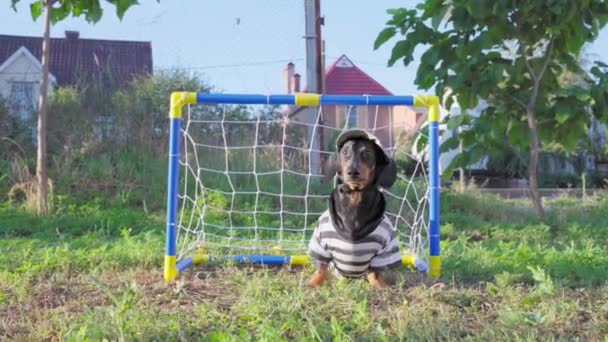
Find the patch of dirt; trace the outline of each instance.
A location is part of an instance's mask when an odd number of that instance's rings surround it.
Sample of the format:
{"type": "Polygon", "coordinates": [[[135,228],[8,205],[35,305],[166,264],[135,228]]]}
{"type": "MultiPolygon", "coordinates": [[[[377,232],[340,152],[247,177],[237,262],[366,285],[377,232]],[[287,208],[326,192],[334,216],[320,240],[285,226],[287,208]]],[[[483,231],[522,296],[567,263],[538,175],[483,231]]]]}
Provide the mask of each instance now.
{"type": "MultiPolygon", "coordinates": [[[[122,292],[132,283],[136,286],[136,297],[140,304],[153,312],[164,313],[172,312],[191,313],[196,311],[200,304],[211,303],[219,310],[233,310],[240,299],[240,292],[250,276],[260,276],[260,272],[278,273],[277,278],[289,274],[298,277],[305,271],[298,268],[262,268],[255,266],[240,265],[236,266],[211,266],[193,269],[182,274],[178,280],[168,284],[163,279],[162,271],[158,269],[150,270],[143,269],[120,271],[109,271],[96,276],[114,294],[120,298],[122,292]]],[[[20,301],[13,298],[0,304],[0,339],[14,340],[19,337],[44,332],[58,337],[65,327],[88,310],[96,307],[112,305],[111,300],[106,293],[93,279],[91,275],[58,274],[48,278],[37,278],[32,280],[28,287],[28,298],[20,301]]],[[[467,283],[443,282],[431,279],[419,272],[400,273],[399,285],[383,291],[370,291],[368,299],[371,311],[380,315],[405,305],[410,308],[425,307],[429,315],[447,313],[457,315],[462,329],[460,337],[467,337],[471,333],[479,330],[480,319],[479,314],[483,315],[483,322],[490,324],[496,321],[499,304],[487,293],[486,282],[467,283]]],[[[577,301],[577,308],[570,320],[571,325],[562,329],[584,329],[588,326],[595,326],[603,313],[599,314],[593,311],[603,304],[597,299],[606,297],[587,289],[566,289],[563,295],[577,301]]],[[[518,293],[525,294],[529,289],[523,284],[514,286],[518,293]]],[[[7,288],[4,295],[11,296],[11,290],[7,288]]]]}
{"type": "Polygon", "coordinates": [[[429,278],[427,275],[421,272],[413,271],[409,271],[405,273],[404,278],[403,286],[405,289],[419,286],[423,285],[428,287],[439,286],[442,284],[441,280],[429,278]]]}
{"type": "Polygon", "coordinates": [[[229,306],[236,301],[235,296],[237,292],[235,288],[238,284],[234,283],[232,274],[235,270],[230,267],[207,267],[196,271],[190,271],[183,273],[175,282],[169,283],[164,282],[162,271],[156,270],[139,270],[129,274],[113,272],[101,275],[100,280],[113,290],[117,290],[122,286],[132,282],[136,284],[138,296],[145,306],[159,307],[161,312],[174,311],[178,309],[182,311],[194,310],[199,304],[207,302],[217,302],[222,306],[229,306]]]}
{"type": "MultiPolygon", "coordinates": [[[[9,288],[3,289],[3,293],[10,299],[5,303],[0,304],[0,340],[6,339],[11,340],[19,336],[29,336],[42,325],[49,326],[48,315],[61,315],[61,321],[68,322],[88,310],[96,307],[112,305],[110,298],[95,282],[91,275],[66,275],[56,275],[51,278],[36,278],[31,281],[26,299],[20,301],[13,297],[9,288]]],[[[230,276],[231,268],[210,268],[197,272],[186,272],[178,281],[168,284],[164,282],[162,272],[158,270],[112,271],[95,277],[108,287],[112,293],[120,295],[120,291],[126,286],[133,283],[137,286],[136,294],[144,306],[156,307],[162,312],[179,310],[183,312],[194,310],[200,303],[215,301],[223,307],[230,307],[236,298],[235,284],[230,276]]],[[[55,333],[60,334],[61,327],[54,327],[60,330],[55,333]]]]}

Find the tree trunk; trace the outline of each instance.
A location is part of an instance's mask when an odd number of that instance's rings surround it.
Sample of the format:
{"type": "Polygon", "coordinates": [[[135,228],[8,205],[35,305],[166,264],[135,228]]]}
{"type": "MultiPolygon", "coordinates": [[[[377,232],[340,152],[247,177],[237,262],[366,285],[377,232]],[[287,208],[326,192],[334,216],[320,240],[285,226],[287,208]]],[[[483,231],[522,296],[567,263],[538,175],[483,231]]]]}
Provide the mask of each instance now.
{"type": "Polygon", "coordinates": [[[38,187],[37,200],[37,214],[42,215],[46,214],[48,210],[48,181],[46,164],[47,162],[47,108],[48,88],[49,66],[50,30],[51,18],[52,0],[46,0],[44,4],[45,8],[44,27],[44,36],[42,50],[42,77],[40,85],[40,89],[38,105],[38,119],[37,136],[38,140],[37,153],[37,166],[36,171],[38,187]]]}
{"type": "Polygon", "coordinates": [[[541,196],[538,190],[538,180],[537,178],[539,161],[540,147],[537,130],[535,111],[528,107],[527,113],[530,132],[530,157],[528,169],[529,177],[529,187],[535,212],[540,219],[544,221],[544,213],[541,196]]]}
{"type": "MultiPolygon", "coordinates": [[[[459,167],[459,176],[460,192],[464,193],[466,189],[466,182],[465,169],[461,167],[460,169],[459,167]]],[[[464,153],[463,141],[461,138],[459,141],[459,153],[462,154],[464,153]]],[[[460,126],[458,129],[458,134],[462,134],[462,129],[460,126]]]]}
{"type": "Polygon", "coordinates": [[[530,98],[526,106],[525,105],[528,120],[528,124],[530,131],[530,158],[528,167],[529,177],[529,187],[535,212],[541,221],[544,221],[544,212],[542,204],[542,200],[538,190],[538,181],[537,177],[539,164],[540,145],[538,135],[535,107],[542,79],[551,59],[553,47],[553,37],[551,37],[545,53],[545,60],[539,72],[535,73],[533,67],[529,62],[526,53],[527,50],[520,40],[520,49],[527,69],[533,81],[534,81],[530,98]]]}

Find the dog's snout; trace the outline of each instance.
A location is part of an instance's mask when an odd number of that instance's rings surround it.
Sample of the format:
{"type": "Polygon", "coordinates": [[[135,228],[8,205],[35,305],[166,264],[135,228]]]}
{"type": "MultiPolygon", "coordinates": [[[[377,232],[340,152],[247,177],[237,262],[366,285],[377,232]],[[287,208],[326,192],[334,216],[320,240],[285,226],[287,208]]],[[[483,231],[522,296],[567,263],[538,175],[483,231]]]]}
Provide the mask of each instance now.
{"type": "Polygon", "coordinates": [[[352,165],[347,168],[347,172],[348,176],[353,177],[358,177],[360,176],[360,172],[358,168],[356,166],[352,165]]]}

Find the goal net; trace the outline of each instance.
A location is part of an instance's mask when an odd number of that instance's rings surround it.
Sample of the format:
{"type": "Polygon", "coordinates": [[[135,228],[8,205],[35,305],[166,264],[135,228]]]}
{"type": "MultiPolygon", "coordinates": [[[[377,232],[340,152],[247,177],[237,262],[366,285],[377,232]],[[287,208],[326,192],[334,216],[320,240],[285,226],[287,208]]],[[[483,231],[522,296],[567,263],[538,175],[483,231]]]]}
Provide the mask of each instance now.
{"type": "Polygon", "coordinates": [[[327,161],[335,151],[335,140],[340,133],[351,128],[363,129],[378,137],[388,155],[395,160],[398,170],[398,179],[390,189],[382,189],[387,205],[386,215],[397,229],[405,263],[427,271],[429,258],[429,208],[429,162],[433,155],[426,146],[429,140],[427,107],[413,105],[413,97],[380,96],[280,95],[275,96],[179,93],[183,97],[172,99],[172,112],[167,225],[167,253],[165,277],[172,278],[190,265],[216,258],[272,264],[303,264],[307,262],[306,249],[318,218],[328,207],[328,196],[335,184],[335,176],[327,173],[327,161]],[[422,151],[414,155],[411,151],[422,151]]]}

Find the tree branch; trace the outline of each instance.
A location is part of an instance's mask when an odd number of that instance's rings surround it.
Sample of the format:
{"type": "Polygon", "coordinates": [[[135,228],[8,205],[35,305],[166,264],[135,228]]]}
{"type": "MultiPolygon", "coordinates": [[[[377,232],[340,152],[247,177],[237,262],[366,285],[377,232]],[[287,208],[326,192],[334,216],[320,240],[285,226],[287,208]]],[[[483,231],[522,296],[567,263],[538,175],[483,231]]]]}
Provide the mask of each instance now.
{"type": "MultiPolygon", "coordinates": [[[[552,36],[545,52],[545,60],[538,75],[535,76],[532,92],[529,103],[529,109],[531,109],[537,98],[541,80],[545,72],[551,58],[553,47],[554,36],[552,36]]],[[[527,60],[525,54],[523,59],[527,60]]]]}
{"type": "Polygon", "coordinates": [[[524,43],[520,40],[518,40],[519,45],[519,49],[520,51],[526,67],[533,81],[536,83],[537,78],[531,65],[530,62],[527,57],[526,54],[524,47],[524,43]]]}
{"type": "Polygon", "coordinates": [[[506,97],[510,100],[511,100],[520,106],[524,109],[527,109],[527,105],[525,103],[514,96],[512,95],[506,95],[506,97]]]}
{"type": "Polygon", "coordinates": [[[555,36],[552,36],[548,44],[545,54],[545,60],[538,75],[538,79],[542,79],[543,76],[548,66],[552,53],[554,44],[553,44],[555,36]]]}

